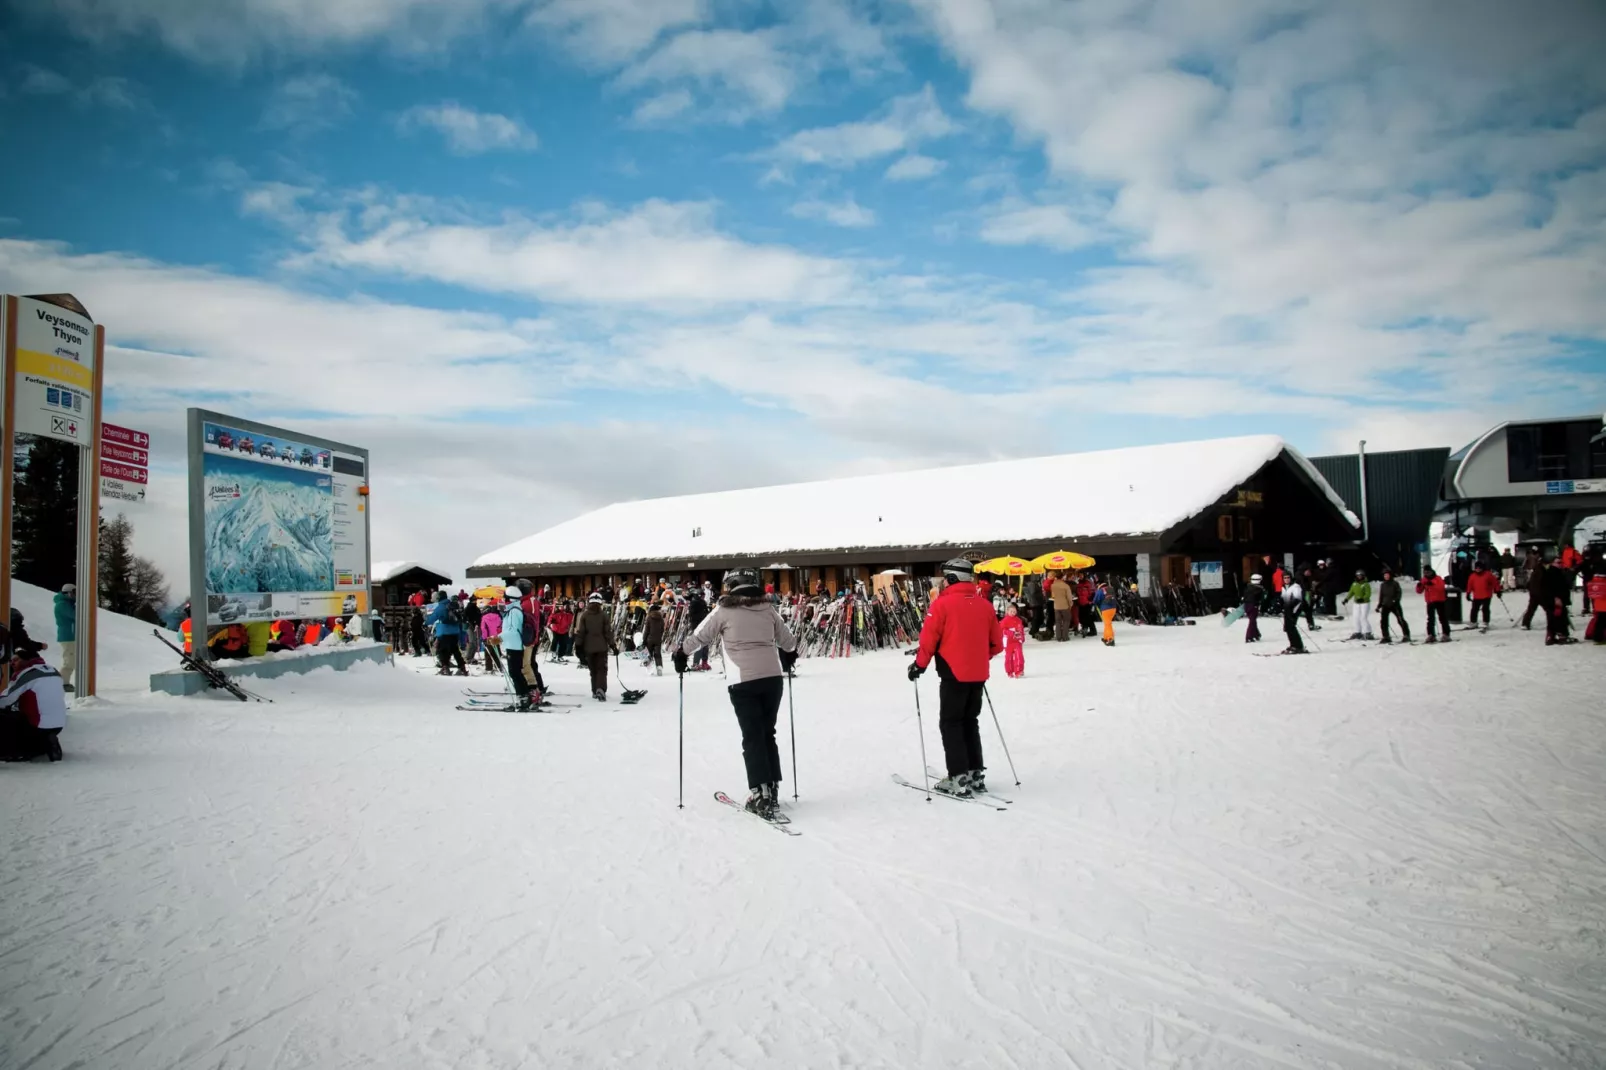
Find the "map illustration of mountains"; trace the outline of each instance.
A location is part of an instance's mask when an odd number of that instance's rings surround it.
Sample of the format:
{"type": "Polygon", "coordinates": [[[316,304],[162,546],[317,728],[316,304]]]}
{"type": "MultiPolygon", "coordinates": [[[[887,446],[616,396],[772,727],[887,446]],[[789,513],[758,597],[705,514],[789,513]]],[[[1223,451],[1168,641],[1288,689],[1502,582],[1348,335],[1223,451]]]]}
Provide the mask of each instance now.
{"type": "Polygon", "coordinates": [[[322,592],[334,589],[333,532],[333,493],[328,475],[284,469],[251,461],[208,455],[205,459],[205,486],[206,590],[217,593],[292,592],[322,592]]]}

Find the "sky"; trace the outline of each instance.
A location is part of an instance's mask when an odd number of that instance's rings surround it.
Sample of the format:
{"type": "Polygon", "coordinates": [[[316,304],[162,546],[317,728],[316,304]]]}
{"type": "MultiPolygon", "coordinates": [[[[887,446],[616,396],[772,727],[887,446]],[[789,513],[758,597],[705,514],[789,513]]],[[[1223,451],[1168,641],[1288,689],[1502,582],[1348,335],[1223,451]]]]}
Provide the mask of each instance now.
{"type": "Polygon", "coordinates": [[[1497,421],[1606,410],[1606,6],[1587,0],[1394,2],[1293,0],[896,0],[0,0],[0,290],[74,293],[108,331],[106,419],[153,434],[152,501],[128,508],[137,546],[176,579],[184,568],[183,410],[196,405],[372,449],[374,559],[420,559],[456,576],[481,553],[611,501],[904,468],[1250,433],[1277,433],[1308,454],[1464,444],[1497,421]]]}

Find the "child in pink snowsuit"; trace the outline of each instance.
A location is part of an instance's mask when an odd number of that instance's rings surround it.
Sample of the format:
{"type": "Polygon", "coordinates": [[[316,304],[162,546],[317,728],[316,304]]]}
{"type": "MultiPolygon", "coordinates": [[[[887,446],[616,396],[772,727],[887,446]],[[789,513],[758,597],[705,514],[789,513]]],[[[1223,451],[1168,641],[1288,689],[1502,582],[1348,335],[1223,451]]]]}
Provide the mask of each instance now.
{"type": "Polygon", "coordinates": [[[1024,624],[1019,617],[1016,605],[1012,603],[1006,608],[1006,615],[1002,623],[1002,629],[1004,648],[1004,665],[1007,677],[1019,678],[1024,676],[1024,643],[1025,631],[1024,624]]]}

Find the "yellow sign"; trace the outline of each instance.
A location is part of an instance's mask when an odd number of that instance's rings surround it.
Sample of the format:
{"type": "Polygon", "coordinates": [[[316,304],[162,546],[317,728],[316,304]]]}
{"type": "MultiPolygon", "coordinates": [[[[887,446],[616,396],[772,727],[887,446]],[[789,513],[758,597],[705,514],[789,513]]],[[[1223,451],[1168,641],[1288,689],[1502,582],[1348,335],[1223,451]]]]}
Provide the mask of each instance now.
{"type": "Polygon", "coordinates": [[[95,326],[88,317],[51,303],[19,297],[16,341],[15,432],[45,436],[85,446],[94,443],[95,326]]]}

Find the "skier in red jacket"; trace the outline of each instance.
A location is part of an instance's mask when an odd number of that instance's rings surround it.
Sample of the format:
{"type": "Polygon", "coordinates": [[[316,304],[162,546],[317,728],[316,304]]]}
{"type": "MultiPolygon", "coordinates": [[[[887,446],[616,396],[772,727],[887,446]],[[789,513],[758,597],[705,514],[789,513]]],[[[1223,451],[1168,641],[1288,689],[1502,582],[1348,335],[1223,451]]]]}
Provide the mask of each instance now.
{"type": "Polygon", "coordinates": [[[1422,578],[1416,583],[1416,592],[1423,595],[1427,613],[1427,643],[1432,644],[1436,642],[1434,629],[1436,620],[1442,629],[1444,643],[1451,641],[1448,608],[1446,603],[1447,593],[1445,582],[1432,568],[1424,568],[1422,578]]]}
{"type": "Polygon", "coordinates": [[[1483,619],[1483,631],[1487,632],[1490,621],[1490,604],[1495,595],[1499,593],[1501,589],[1499,578],[1494,572],[1488,569],[1481,560],[1473,565],[1473,571],[1467,579],[1466,592],[1471,601],[1471,615],[1467,626],[1468,630],[1477,627],[1480,611],[1483,619]]]}
{"type": "Polygon", "coordinates": [[[940,726],[948,774],[932,789],[961,797],[986,792],[979,720],[990,660],[1003,650],[1002,627],[990,603],[980,597],[973,581],[973,565],[962,559],[954,559],[942,566],[946,586],[931,605],[921,633],[918,649],[907,675],[914,682],[935,658],[940,681],[940,726]]]}

